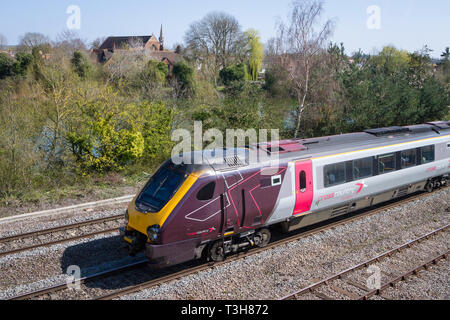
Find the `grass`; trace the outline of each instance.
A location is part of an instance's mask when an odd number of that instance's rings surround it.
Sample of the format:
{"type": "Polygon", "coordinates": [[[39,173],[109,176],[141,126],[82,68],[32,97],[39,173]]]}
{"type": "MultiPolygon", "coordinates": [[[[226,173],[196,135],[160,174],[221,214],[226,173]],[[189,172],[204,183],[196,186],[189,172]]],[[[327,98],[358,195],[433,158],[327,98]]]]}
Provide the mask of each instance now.
{"type": "Polygon", "coordinates": [[[10,215],[11,213],[22,213],[48,209],[55,207],[72,205],[72,204],[89,202],[134,194],[144,185],[156,168],[134,166],[127,168],[121,172],[113,172],[101,175],[93,175],[85,177],[73,176],[69,179],[61,173],[50,176],[42,177],[37,182],[32,185],[17,192],[12,192],[0,198],[0,216],[10,215]]]}

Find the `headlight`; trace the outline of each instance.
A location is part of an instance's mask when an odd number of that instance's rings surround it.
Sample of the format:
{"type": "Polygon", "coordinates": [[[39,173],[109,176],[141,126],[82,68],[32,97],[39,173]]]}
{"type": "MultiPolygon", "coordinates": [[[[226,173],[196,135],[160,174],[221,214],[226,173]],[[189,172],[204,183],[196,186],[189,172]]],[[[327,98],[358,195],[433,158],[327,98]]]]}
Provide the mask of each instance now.
{"type": "Polygon", "coordinates": [[[129,217],[128,210],[126,210],[125,217],[125,221],[128,226],[129,221],[129,217]]]}
{"type": "Polygon", "coordinates": [[[160,227],[159,225],[155,225],[150,227],[147,229],[147,234],[150,241],[153,242],[157,241],[157,240],[159,236],[160,231],[160,227]]]}

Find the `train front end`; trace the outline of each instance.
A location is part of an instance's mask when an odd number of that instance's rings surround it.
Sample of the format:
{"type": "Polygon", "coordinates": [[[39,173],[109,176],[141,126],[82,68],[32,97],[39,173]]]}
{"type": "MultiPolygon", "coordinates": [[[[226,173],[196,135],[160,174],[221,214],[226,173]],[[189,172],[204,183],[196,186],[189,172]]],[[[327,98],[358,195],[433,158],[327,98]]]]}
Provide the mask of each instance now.
{"type": "Polygon", "coordinates": [[[180,211],[180,205],[183,199],[187,197],[190,190],[196,183],[199,177],[197,165],[176,165],[170,160],[163,164],[142,189],[130,204],[126,212],[126,226],[120,230],[122,240],[128,245],[130,255],[134,256],[138,253],[144,251],[149,260],[149,264],[157,268],[165,267],[194,259],[196,255],[195,251],[199,244],[199,239],[184,239],[183,225],[174,228],[169,222],[175,219],[176,213],[180,211]]]}

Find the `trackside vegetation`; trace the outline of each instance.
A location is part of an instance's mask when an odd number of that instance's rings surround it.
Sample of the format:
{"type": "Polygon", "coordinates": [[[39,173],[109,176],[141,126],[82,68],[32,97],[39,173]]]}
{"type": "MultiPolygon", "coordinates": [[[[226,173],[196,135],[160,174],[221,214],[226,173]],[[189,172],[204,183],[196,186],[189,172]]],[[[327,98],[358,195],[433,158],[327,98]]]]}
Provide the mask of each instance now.
{"type": "Polygon", "coordinates": [[[175,128],[193,129],[193,121],[203,121],[203,129],[279,129],[282,138],[323,136],[385,126],[414,124],[445,119],[450,120],[450,58],[448,48],[444,48],[440,59],[431,59],[436,54],[426,47],[412,53],[388,45],[375,54],[346,52],[344,45],[331,43],[327,39],[309,56],[291,50],[279,51],[276,38],[263,47],[257,29],[243,31],[234,17],[216,12],[193,24],[187,32],[184,45],[177,48],[183,58],[170,71],[163,62],[150,60],[143,51],[135,50],[115,55],[105,64],[95,61],[88,45],[73,34],[60,41],[51,41],[42,34],[40,43],[18,45],[15,56],[0,52],[0,207],[19,206],[29,203],[54,202],[98,189],[108,189],[139,184],[159,165],[170,156],[172,147],[171,134],[175,128]],[[231,26],[224,49],[214,48],[212,39],[193,39],[189,35],[209,36],[201,30],[218,20],[228,21],[231,26]],[[309,59],[308,79],[293,79],[290,68],[297,64],[300,72],[305,59],[309,59]]]}

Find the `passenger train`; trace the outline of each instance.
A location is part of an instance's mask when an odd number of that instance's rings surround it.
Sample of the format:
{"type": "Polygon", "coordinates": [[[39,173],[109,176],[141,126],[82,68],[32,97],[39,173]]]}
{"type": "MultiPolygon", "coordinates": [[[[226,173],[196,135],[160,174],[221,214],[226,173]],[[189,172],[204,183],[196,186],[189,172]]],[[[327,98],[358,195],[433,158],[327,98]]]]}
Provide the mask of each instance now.
{"type": "Polygon", "coordinates": [[[416,192],[425,190],[430,192],[436,188],[447,185],[450,171],[450,121],[442,121],[419,125],[373,129],[362,132],[310,139],[298,139],[252,145],[240,149],[226,150],[221,162],[207,160],[202,164],[175,164],[172,158],[164,163],[132,201],[126,211],[126,226],[121,229],[121,237],[128,245],[132,255],[144,250],[151,266],[161,268],[204,257],[214,261],[221,261],[229,254],[253,247],[264,247],[270,242],[272,226],[278,225],[286,232],[294,230],[416,192]],[[254,156],[257,161],[247,161],[254,156]]]}

